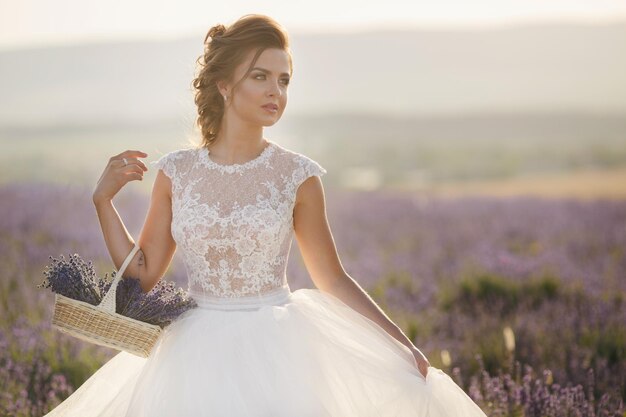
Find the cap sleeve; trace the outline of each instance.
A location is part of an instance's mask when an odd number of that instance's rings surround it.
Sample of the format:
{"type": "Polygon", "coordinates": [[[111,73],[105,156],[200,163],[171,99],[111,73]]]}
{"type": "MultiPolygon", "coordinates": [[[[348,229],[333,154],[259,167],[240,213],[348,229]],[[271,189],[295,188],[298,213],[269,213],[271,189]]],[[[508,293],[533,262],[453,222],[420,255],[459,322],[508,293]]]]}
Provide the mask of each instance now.
{"type": "Polygon", "coordinates": [[[305,171],[305,179],[306,179],[312,176],[322,176],[328,171],[317,162],[312,159],[306,157],[304,165],[305,171]]]}
{"type": "Polygon", "coordinates": [[[174,151],[161,156],[162,157],[155,161],[149,163],[158,169],[160,169],[171,179],[173,178],[176,172],[176,167],[173,161],[176,159],[178,152],[174,151]]]}
{"type": "Polygon", "coordinates": [[[296,159],[298,164],[293,176],[294,194],[294,199],[297,191],[299,187],[304,181],[310,177],[315,176],[322,176],[328,171],[323,167],[316,161],[304,155],[300,154],[296,159]]]}

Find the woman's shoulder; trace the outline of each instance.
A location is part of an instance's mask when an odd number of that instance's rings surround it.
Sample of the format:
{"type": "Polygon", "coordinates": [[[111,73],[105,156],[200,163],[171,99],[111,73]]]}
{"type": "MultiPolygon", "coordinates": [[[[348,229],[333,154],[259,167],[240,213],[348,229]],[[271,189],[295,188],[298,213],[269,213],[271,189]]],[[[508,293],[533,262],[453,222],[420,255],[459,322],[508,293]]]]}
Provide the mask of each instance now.
{"type": "Polygon", "coordinates": [[[291,161],[301,166],[311,164],[321,166],[318,162],[311,157],[301,152],[299,152],[276,143],[274,143],[278,150],[278,154],[282,155],[283,159],[291,161]]]}
{"type": "Polygon", "coordinates": [[[150,163],[157,163],[158,161],[170,159],[173,160],[180,159],[190,154],[198,151],[200,147],[199,146],[195,147],[189,147],[176,149],[169,152],[162,154],[156,158],[158,159],[150,163]]]}
{"type": "Polygon", "coordinates": [[[290,167],[295,170],[304,173],[307,177],[311,175],[323,175],[328,171],[317,161],[305,154],[285,147],[281,145],[274,143],[278,151],[277,154],[280,158],[288,162],[290,167]]]}
{"type": "Polygon", "coordinates": [[[166,153],[159,156],[157,160],[151,161],[150,164],[154,166],[158,169],[162,169],[171,179],[176,170],[176,166],[180,164],[183,161],[189,160],[190,156],[195,155],[200,149],[199,145],[195,147],[190,147],[177,149],[166,153]]]}

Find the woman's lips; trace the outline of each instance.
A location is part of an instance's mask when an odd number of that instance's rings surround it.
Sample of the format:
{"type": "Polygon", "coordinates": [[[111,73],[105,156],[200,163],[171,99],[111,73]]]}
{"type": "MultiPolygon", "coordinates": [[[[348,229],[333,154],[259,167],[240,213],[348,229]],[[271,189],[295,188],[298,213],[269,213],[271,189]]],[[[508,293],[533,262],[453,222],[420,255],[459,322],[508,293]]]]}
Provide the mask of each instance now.
{"type": "Polygon", "coordinates": [[[272,113],[276,113],[278,110],[276,106],[272,105],[265,105],[261,107],[268,111],[272,113]]]}

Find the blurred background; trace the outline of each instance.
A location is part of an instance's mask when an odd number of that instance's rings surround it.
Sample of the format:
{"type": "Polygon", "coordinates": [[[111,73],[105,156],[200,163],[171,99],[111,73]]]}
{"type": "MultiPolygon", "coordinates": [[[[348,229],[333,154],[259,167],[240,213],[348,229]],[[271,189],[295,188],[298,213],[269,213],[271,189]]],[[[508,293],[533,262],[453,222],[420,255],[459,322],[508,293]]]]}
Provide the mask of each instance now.
{"type": "MultiPolygon", "coordinates": [[[[353,0],[308,2],[271,0],[261,5],[242,0],[223,2],[141,0],[89,1],[0,0],[0,266],[0,384],[6,395],[0,399],[0,415],[39,415],[65,398],[116,351],[87,345],[50,329],[53,295],[36,287],[48,257],[75,252],[95,261],[101,273],[112,269],[90,195],[109,157],[131,148],[149,153],[146,162],[199,141],[191,84],[207,30],[218,22],[228,25],[247,13],[268,14],[289,30],[294,66],[287,109],[278,124],[266,130],[265,137],[318,161],[329,172],[322,178],[327,194],[329,219],[343,264],[437,366],[450,373],[489,415],[509,415],[533,409],[543,416],[574,410],[582,415],[622,415],[626,389],[626,103],[626,5],[623,1],[503,0],[365,3],[353,0]]],[[[132,181],[117,195],[115,203],[132,236],[139,237],[155,175],[150,165],[143,182],[132,181]]],[[[294,243],[288,269],[291,288],[313,287],[294,243]]],[[[185,270],[178,252],[167,277],[186,287],[185,270]]]]}
{"type": "MultiPolygon", "coordinates": [[[[207,29],[217,23],[229,24],[245,13],[269,13],[290,32],[295,66],[286,113],[276,125],[267,129],[266,137],[318,159],[328,170],[327,185],[357,189],[388,189],[435,193],[540,194],[545,196],[624,197],[626,180],[626,4],[620,1],[576,2],[485,1],[469,3],[451,0],[434,4],[391,2],[383,6],[352,1],[307,4],[275,2],[255,10],[243,1],[221,5],[205,2],[140,1],[96,3],[66,0],[53,3],[31,0],[3,4],[0,23],[0,180],[4,182],[39,180],[94,184],[110,156],[129,148],[147,151],[149,161],[198,138],[191,85],[207,29]]],[[[143,184],[131,186],[148,192],[154,174],[149,172],[143,184]]]]}

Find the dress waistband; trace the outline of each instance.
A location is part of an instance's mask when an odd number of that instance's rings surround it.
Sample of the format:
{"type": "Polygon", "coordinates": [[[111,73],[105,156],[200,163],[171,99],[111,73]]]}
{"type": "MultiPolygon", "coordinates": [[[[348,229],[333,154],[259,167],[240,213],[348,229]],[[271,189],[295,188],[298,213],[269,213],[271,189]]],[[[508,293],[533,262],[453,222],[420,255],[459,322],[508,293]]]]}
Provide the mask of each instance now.
{"type": "Polygon", "coordinates": [[[288,286],[284,286],[259,295],[236,297],[220,297],[208,295],[197,291],[188,290],[188,295],[195,300],[199,308],[225,310],[246,310],[255,309],[267,305],[280,305],[289,301],[292,293],[288,286]]]}

